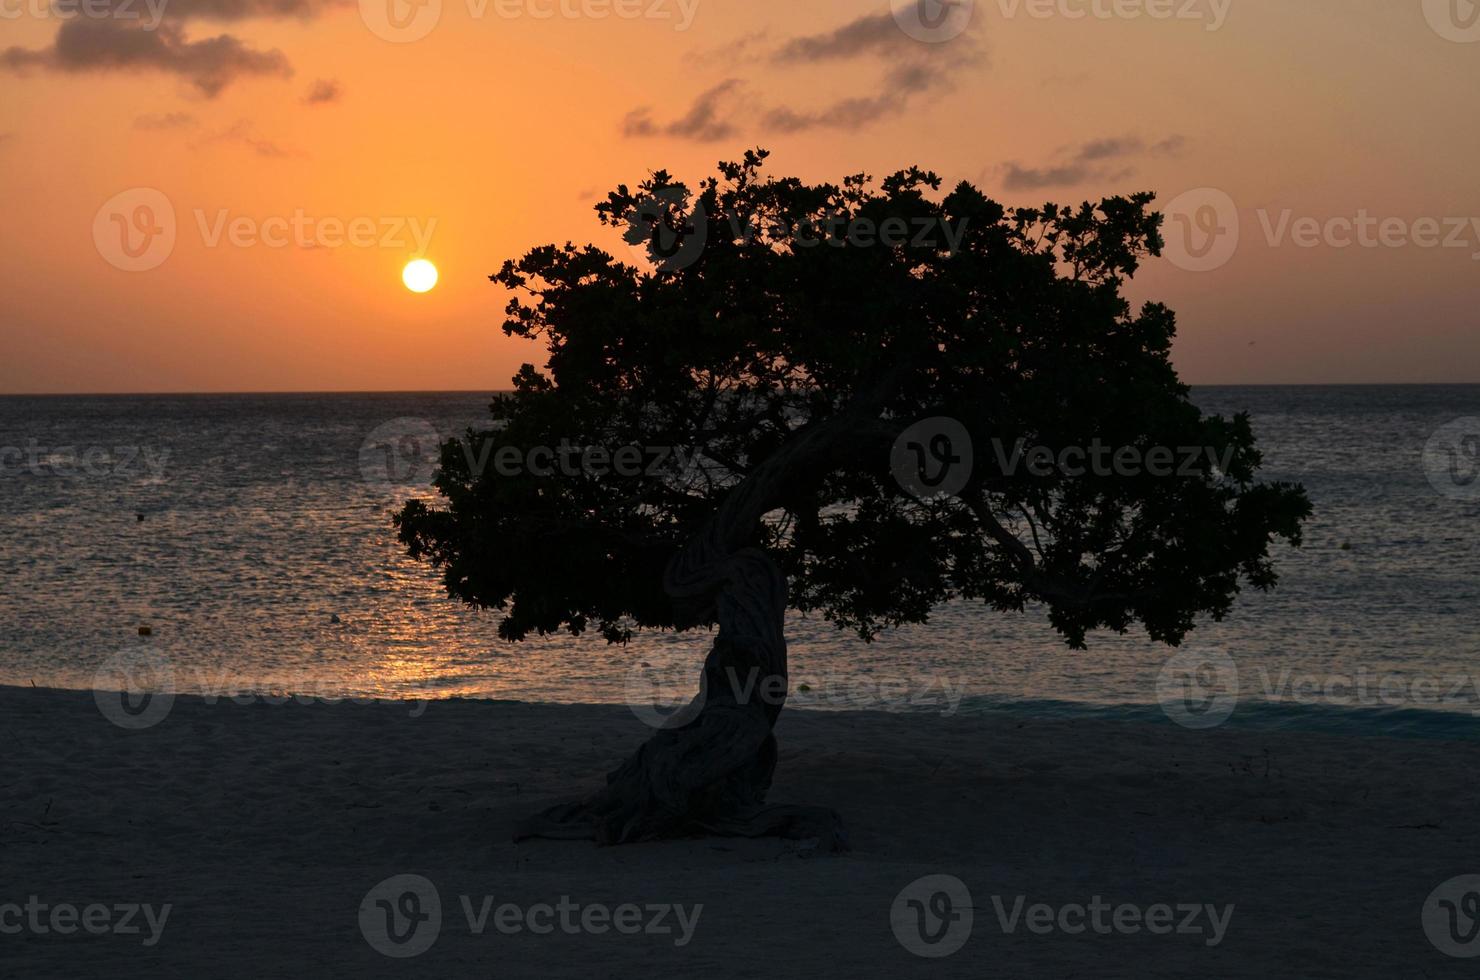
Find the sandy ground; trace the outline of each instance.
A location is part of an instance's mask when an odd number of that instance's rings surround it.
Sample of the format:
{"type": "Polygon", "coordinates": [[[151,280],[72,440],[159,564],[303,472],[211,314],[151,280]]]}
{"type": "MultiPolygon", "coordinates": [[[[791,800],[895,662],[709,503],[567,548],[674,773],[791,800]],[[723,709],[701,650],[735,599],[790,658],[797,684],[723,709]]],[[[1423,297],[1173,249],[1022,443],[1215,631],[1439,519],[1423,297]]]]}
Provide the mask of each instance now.
{"type": "Polygon", "coordinates": [[[1472,977],[1478,962],[1446,956],[1425,935],[1422,909],[1436,885],[1479,869],[1480,744],[1188,731],[1174,726],[789,711],[780,724],[783,755],[773,800],[831,805],[846,816],[854,850],[834,857],[795,842],[702,840],[609,848],[578,842],[510,843],[514,820],[549,803],[584,795],[648,730],[628,709],[463,701],[432,703],[418,718],[408,705],[213,703],[181,697],[158,725],[132,732],[109,722],[89,693],[0,688],[0,977],[688,977],[1472,977]],[[937,883],[911,884],[933,874],[956,877],[970,897],[937,883]],[[379,884],[398,875],[421,875],[425,885],[379,884]]]}

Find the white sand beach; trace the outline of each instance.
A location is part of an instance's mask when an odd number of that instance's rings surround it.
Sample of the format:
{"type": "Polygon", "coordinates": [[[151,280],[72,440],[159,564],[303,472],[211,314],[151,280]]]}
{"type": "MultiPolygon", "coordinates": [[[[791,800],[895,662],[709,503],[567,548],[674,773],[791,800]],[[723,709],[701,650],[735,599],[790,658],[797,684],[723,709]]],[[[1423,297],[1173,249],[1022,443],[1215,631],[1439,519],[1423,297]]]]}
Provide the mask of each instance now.
{"type": "Polygon", "coordinates": [[[157,726],[129,732],[106,720],[90,693],[0,688],[0,929],[0,971],[4,977],[839,977],[1433,977],[1473,975],[1473,962],[1446,956],[1427,939],[1420,916],[1427,896],[1443,881],[1480,870],[1475,821],[1480,744],[1184,730],[1176,726],[790,711],[780,721],[782,757],[772,800],[835,806],[848,822],[852,852],[824,855],[800,841],[711,839],[602,848],[583,842],[510,842],[514,821],[546,805],[584,795],[649,731],[627,708],[462,701],[409,704],[237,704],[180,697],[157,726]],[[971,932],[953,955],[927,959],[905,948],[890,923],[900,891],[930,874],[957,877],[970,891],[971,932]],[[384,956],[361,931],[360,906],[381,881],[416,874],[433,883],[441,904],[441,924],[418,957],[384,956]],[[1028,908],[1043,902],[1058,910],[1103,904],[1101,929],[1075,912],[1034,933],[1028,908]],[[565,901],[566,919],[528,918],[529,910],[565,901]],[[95,936],[55,906],[72,906],[100,930],[95,936]],[[113,931],[132,904],[131,929],[113,931]],[[654,922],[653,906],[681,906],[654,922]]]}

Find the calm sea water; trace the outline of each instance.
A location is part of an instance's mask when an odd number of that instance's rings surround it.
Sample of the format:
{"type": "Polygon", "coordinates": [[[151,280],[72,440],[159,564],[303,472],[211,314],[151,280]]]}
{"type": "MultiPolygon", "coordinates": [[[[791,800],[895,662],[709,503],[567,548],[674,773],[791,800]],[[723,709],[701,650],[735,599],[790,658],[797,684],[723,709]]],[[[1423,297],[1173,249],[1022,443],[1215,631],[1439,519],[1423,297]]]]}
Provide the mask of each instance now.
{"type": "MultiPolygon", "coordinates": [[[[366,478],[362,450],[368,435],[394,420],[417,419],[448,436],[485,417],[487,396],[466,394],[0,397],[0,683],[88,689],[108,664],[142,652],[166,666],[161,683],[189,693],[268,692],[421,698],[465,695],[559,702],[644,702],[655,689],[686,697],[708,640],[704,635],[652,636],[615,648],[594,637],[537,639],[511,646],[496,638],[496,615],[470,611],[442,595],[434,573],[404,557],[387,518],[399,500],[423,490],[366,478]]],[[[1480,386],[1205,388],[1194,397],[1206,411],[1253,413],[1270,479],[1300,480],[1317,507],[1303,550],[1281,550],[1282,587],[1273,594],[1248,593],[1227,621],[1198,630],[1190,649],[1226,653],[1238,667],[1239,718],[1347,726],[1353,718],[1382,718],[1390,727],[1475,726],[1480,687],[1480,484],[1437,489],[1423,462],[1432,433],[1460,418],[1480,417],[1480,386]]],[[[1073,710],[1156,716],[1169,651],[1138,636],[1096,635],[1085,653],[1066,650],[1037,611],[1014,617],[959,602],[940,609],[929,624],[897,631],[868,646],[816,619],[792,618],[794,704],[920,711],[1073,710]]]]}

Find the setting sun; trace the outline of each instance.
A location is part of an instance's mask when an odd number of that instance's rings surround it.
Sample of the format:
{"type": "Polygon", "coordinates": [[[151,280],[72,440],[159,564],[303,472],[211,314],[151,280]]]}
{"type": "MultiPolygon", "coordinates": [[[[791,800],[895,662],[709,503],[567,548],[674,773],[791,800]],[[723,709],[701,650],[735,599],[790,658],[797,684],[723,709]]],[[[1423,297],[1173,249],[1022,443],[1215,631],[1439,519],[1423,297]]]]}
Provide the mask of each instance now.
{"type": "Polygon", "coordinates": [[[425,259],[418,259],[410,262],[404,267],[402,275],[403,282],[408,289],[416,293],[424,293],[430,291],[438,282],[438,272],[434,264],[425,259]]]}

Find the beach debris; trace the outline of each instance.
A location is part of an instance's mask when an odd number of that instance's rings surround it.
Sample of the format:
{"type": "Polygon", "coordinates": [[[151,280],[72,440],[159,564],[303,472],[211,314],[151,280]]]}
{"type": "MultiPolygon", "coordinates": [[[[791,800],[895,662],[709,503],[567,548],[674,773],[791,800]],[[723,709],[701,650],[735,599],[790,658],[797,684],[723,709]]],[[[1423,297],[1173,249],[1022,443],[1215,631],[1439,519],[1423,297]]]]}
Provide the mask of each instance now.
{"type": "Polygon", "coordinates": [[[340,617],[336,614],[331,614],[330,619],[330,624],[337,624],[341,623],[340,617]]]}
{"type": "Polygon", "coordinates": [[[1342,551],[1353,551],[1353,545],[1349,542],[1344,542],[1341,546],[1342,551]]]}
{"type": "Polygon", "coordinates": [[[141,523],[145,521],[145,515],[141,512],[136,512],[136,518],[137,522],[141,523]]]}
{"type": "Polygon", "coordinates": [[[152,627],[146,626],[140,626],[138,629],[138,635],[142,637],[149,637],[153,635],[152,627]]]}

